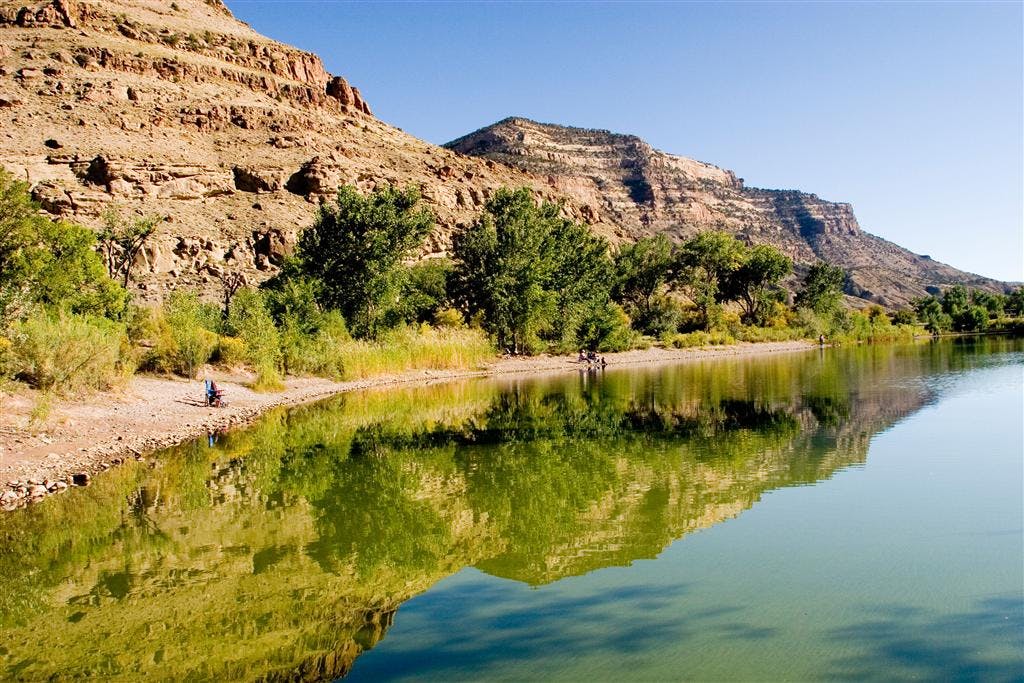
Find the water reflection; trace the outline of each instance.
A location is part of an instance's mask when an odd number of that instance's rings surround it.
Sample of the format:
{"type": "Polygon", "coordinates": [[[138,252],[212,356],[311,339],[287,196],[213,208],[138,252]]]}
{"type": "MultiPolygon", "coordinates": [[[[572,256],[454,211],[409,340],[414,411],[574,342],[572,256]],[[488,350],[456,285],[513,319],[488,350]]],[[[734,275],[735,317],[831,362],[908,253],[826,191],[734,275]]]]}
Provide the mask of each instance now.
{"type": "MultiPolygon", "coordinates": [[[[989,339],[979,344],[876,347],[540,380],[481,381],[340,397],[321,405],[272,414],[252,429],[201,440],[167,453],[149,465],[132,464],[98,478],[95,485],[0,519],[4,547],[0,552],[0,670],[6,678],[102,676],[106,678],[321,679],[345,674],[357,656],[383,638],[402,602],[467,566],[535,586],[656,555],[676,539],[740,514],[773,488],[814,483],[865,460],[870,438],[929,401],[929,377],[982,365],[1007,343],[989,339]]],[[[650,596],[630,595],[621,600],[644,601],[650,596]]]]}

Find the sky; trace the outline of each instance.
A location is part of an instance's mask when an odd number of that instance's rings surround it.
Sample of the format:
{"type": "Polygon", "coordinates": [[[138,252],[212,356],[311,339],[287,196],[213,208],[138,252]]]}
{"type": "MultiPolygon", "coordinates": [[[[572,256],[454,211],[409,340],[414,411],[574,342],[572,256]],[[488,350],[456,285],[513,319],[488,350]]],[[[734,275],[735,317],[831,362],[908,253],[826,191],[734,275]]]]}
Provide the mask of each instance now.
{"type": "Polygon", "coordinates": [[[863,229],[958,268],[1005,280],[1024,281],[1024,2],[859,3],[671,2],[359,2],[287,0],[225,0],[235,15],[265,35],[322,56],[327,69],[358,87],[378,118],[438,145],[511,115],[547,122],[636,134],[663,151],[702,160],[735,171],[749,186],[804,190],[829,200],[851,202],[863,229]]]}

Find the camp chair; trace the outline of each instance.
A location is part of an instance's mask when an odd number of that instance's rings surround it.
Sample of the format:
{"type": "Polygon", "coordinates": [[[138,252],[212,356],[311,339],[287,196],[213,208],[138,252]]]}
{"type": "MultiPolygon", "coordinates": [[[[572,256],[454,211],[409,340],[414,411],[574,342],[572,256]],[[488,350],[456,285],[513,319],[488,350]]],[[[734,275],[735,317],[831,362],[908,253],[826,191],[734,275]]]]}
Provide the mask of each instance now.
{"type": "Polygon", "coordinates": [[[218,388],[216,390],[212,381],[208,379],[204,379],[205,391],[205,405],[213,407],[222,407],[226,405],[226,402],[223,397],[224,391],[218,388]]]}

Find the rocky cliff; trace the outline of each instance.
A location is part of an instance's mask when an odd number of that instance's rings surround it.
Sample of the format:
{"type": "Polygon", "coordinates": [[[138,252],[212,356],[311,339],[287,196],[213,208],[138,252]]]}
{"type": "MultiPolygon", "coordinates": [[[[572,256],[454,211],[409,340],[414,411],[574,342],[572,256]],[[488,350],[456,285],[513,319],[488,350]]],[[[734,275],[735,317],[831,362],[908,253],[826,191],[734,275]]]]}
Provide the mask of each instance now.
{"type": "Polygon", "coordinates": [[[24,0],[0,0],[0,165],[30,183],[33,195],[49,213],[98,227],[108,206],[126,215],[159,215],[167,218],[136,266],[142,297],[158,301],[170,287],[198,287],[214,296],[225,272],[241,272],[251,283],[269,277],[294,243],[297,232],[311,222],[317,204],[344,182],[368,191],[382,183],[417,185],[439,221],[425,251],[444,252],[457,225],[471,221],[497,187],[530,185],[545,200],[563,199],[566,214],[616,242],[661,230],[679,239],[705,227],[722,227],[752,240],[776,243],[802,264],[825,257],[851,270],[850,293],[897,305],[929,287],[960,281],[998,289],[999,285],[936,263],[860,231],[850,206],[823,201],[810,194],[749,189],[732,173],[704,163],[658,152],[638,138],[509,119],[453,142],[448,149],[428,144],[376,119],[359,91],[342,77],[327,73],[319,57],[265,38],[234,18],[220,0],[54,0],[26,5],[24,0]]]}
{"type": "Polygon", "coordinates": [[[446,147],[467,155],[494,160],[546,178],[548,185],[582,205],[591,223],[613,225],[615,234],[630,239],[661,232],[681,240],[707,229],[724,229],[749,242],[774,244],[795,260],[799,267],[823,259],[840,265],[849,272],[847,294],[889,305],[899,305],[925,293],[928,288],[961,282],[1000,292],[1004,284],[959,270],[909,251],[861,230],[850,204],[830,202],[806,192],[749,188],[732,172],[709,164],[659,151],[635,136],[539,123],[523,118],[509,118],[448,143],[446,147]]]}
{"type": "MultiPolygon", "coordinates": [[[[381,183],[415,184],[439,221],[426,249],[443,252],[454,225],[471,219],[494,190],[504,185],[532,185],[546,198],[555,199],[557,192],[518,170],[430,145],[376,119],[358,91],[339,76],[328,74],[319,57],[269,40],[235,19],[219,0],[59,0],[37,5],[0,1],[0,164],[33,187],[31,192],[48,212],[93,226],[101,225],[103,211],[112,205],[125,214],[166,216],[137,270],[145,298],[158,299],[167,288],[185,286],[217,291],[220,274],[239,270],[253,282],[269,276],[292,245],[297,231],[311,223],[317,204],[343,182],[369,190],[381,183]]],[[[571,205],[566,211],[584,217],[571,205]]]]}

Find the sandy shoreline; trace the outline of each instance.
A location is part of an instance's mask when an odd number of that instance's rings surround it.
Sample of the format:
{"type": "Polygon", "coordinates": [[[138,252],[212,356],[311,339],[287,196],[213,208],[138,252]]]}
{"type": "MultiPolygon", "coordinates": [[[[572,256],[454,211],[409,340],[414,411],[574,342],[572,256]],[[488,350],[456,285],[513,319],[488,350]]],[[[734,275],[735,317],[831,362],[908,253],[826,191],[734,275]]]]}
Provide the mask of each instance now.
{"type": "MultiPolygon", "coordinates": [[[[202,402],[203,382],[136,375],[121,391],[56,404],[47,422],[35,429],[26,428],[34,399],[33,392],[23,389],[11,394],[0,393],[0,509],[14,509],[32,500],[70,488],[75,474],[92,476],[128,459],[137,459],[212,431],[247,424],[272,408],[307,403],[345,392],[374,387],[414,384],[474,377],[577,371],[579,367],[573,356],[545,356],[529,358],[501,358],[478,370],[437,371],[419,370],[361,380],[339,382],[314,378],[289,378],[282,393],[254,393],[243,384],[245,377],[217,372],[209,373],[226,391],[230,404],[223,408],[208,408],[202,402]]],[[[610,366],[623,366],[804,350],[816,346],[803,340],[694,349],[647,349],[606,355],[610,366]]]]}

